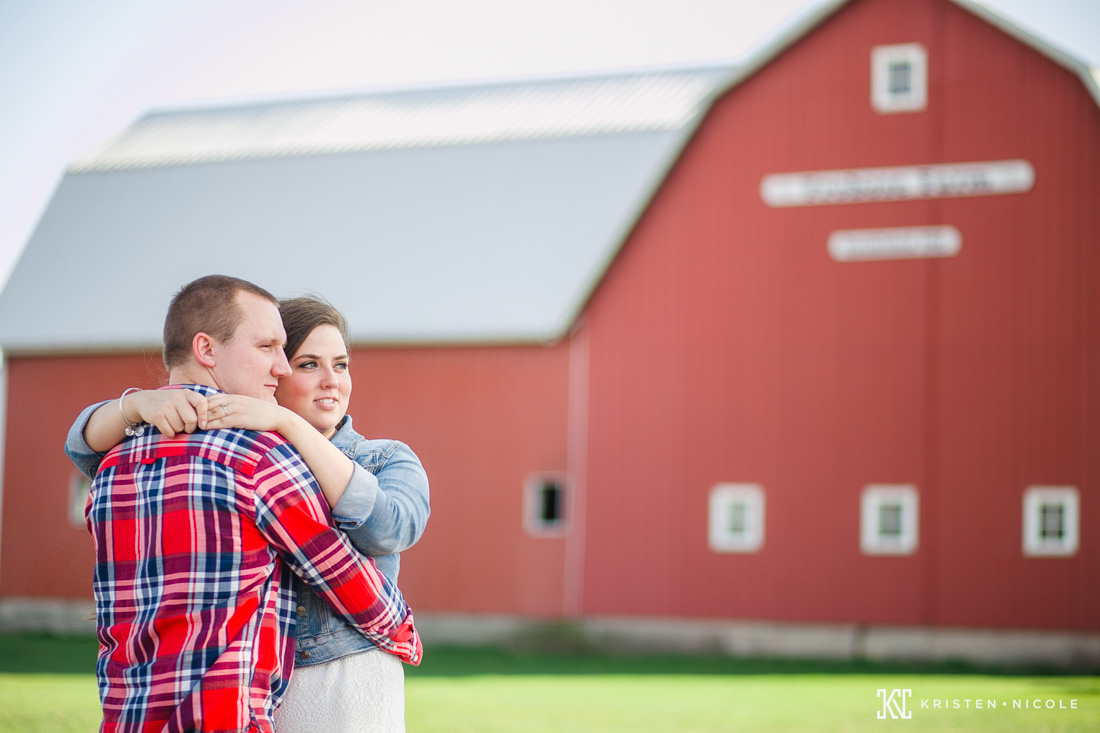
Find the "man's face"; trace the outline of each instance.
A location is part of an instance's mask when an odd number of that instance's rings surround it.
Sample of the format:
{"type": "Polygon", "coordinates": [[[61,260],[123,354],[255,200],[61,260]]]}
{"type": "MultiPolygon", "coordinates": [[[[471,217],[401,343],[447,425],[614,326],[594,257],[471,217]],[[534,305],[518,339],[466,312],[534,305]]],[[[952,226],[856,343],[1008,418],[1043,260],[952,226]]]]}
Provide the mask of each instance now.
{"type": "Polygon", "coordinates": [[[242,291],[237,294],[237,302],[244,314],[232,338],[226,343],[214,341],[215,366],[211,369],[216,385],[224,392],[254,397],[275,403],[274,393],[280,378],[291,373],[283,348],[286,337],[277,306],[266,299],[248,292],[242,291]]]}

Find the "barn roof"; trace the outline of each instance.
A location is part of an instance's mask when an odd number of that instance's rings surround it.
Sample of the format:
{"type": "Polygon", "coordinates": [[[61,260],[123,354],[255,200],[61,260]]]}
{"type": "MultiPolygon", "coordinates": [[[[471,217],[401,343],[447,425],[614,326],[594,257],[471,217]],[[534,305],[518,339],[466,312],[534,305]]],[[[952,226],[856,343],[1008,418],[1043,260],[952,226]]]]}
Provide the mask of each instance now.
{"type": "MultiPolygon", "coordinates": [[[[282,297],[316,291],[347,313],[356,343],[479,343],[551,341],[564,335],[715,97],[747,78],[851,0],[832,0],[794,22],[739,67],[728,64],[576,77],[372,92],[341,97],[150,113],[69,168],[0,298],[0,345],[11,351],[155,347],[168,301],[177,287],[202,274],[219,272],[251,279],[282,297]]],[[[953,1],[1075,72],[1100,104],[1097,72],[971,0],[953,1]]]]}
{"type": "Polygon", "coordinates": [[[348,315],[354,341],[362,343],[543,342],[564,334],[636,217],[677,156],[729,66],[706,67],[379,92],[341,97],[148,114],[97,151],[72,164],[0,299],[0,342],[9,350],[156,346],[169,298],[183,284],[210,271],[236,275],[257,282],[282,297],[311,291],[324,295],[348,315]]]}
{"type": "Polygon", "coordinates": [[[434,147],[522,142],[594,135],[611,135],[679,129],[697,113],[699,103],[726,67],[594,77],[534,80],[502,84],[385,91],[362,95],[147,115],[101,148],[74,163],[69,170],[78,173],[211,163],[259,158],[350,153],[434,147]]]}

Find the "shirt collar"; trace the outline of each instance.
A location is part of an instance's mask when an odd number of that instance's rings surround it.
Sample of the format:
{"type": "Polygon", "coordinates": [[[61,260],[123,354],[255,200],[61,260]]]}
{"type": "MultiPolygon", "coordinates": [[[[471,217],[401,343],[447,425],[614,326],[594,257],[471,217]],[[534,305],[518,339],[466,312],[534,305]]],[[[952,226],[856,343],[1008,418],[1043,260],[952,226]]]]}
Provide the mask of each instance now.
{"type": "Polygon", "coordinates": [[[205,385],[193,384],[173,384],[160,388],[163,389],[190,389],[208,397],[217,394],[226,394],[220,390],[205,385]]]}

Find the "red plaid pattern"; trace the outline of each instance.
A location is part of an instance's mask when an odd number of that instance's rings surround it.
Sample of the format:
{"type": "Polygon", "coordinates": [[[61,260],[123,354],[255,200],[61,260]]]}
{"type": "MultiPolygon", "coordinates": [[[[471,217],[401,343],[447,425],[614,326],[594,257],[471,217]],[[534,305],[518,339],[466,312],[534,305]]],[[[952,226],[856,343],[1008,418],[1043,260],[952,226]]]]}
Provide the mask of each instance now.
{"type": "MultiPolygon", "coordinates": [[[[87,520],[96,551],[94,585],[100,646],[97,673],[104,714],[103,731],[273,731],[272,718],[292,668],[295,602],[289,571],[300,575],[379,647],[417,665],[423,652],[411,613],[396,587],[375,569],[372,559],[359,555],[333,525],[319,488],[297,453],[278,434],[233,430],[199,432],[165,441],[155,430],[124,442],[105,457],[88,498],[87,520]]],[[[188,385],[207,395],[215,390],[188,385]]]]}

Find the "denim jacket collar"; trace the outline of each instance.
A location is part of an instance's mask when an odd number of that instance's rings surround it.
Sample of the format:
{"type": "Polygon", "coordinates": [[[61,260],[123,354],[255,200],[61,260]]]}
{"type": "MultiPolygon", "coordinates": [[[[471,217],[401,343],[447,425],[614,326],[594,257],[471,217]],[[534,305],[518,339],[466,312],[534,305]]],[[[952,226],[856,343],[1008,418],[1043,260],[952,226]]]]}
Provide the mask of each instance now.
{"type": "Polygon", "coordinates": [[[354,458],[355,449],[362,437],[355,432],[353,428],[353,421],[351,415],[345,414],[331,440],[334,445],[347,455],[354,458]]]}

